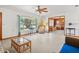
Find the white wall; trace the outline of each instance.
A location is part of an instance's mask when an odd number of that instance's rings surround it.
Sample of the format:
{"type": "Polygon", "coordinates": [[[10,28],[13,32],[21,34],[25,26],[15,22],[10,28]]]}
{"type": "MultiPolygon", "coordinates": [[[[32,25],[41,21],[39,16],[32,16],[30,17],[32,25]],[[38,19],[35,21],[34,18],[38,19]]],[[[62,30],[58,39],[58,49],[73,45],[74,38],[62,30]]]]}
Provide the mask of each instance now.
{"type": "Polygon", "coordinates": [[[65,22],[65,27],[71,27],[76,29],[76,35],[79,35],[79,8],[76,8],[72,11],[67,13],[65,19],[66,17],[65,22]],[[71,22],[73,24],[70,26],[67,24],[69,23],[71,22]]]}
{"type": "MultiPolygon", "coordinates": [[[[50,18],[48,17],[61,16],[65,16],[65,28],[69,27],[76,28],[76,35],[79,35],[79,7],[75,7],[74,5],[66,5],[68,6],[64,5],[56,5],[58,6],[51,5],[47,5],[43,7],[47,7],[48,8],[48,12],[43,14],[43,15],[46,19],[47,17],[50,18]],[[74,25],[70,26],[67,24],[70,23],[70,22],[74,25]]],[[[72,31],[72,33],[73,33],[73,32],[72,31]]]]}
{"type": "Polygon", "coordinates": [[[26,12],[26,13],[22,11],[17,10],[15,9],[2,6],[0,6],[0,12],[2,12],[2,32],[3,36],[1,37],[6,38],[16,36],[18,35],[18,20],[17,15],[30,16],[34,15],[33,14],[26,12]]]}
{"type": "MultiPolygon", "coordinates": [[[[51,17],[58,16],[65,16],[65,28],[72,27],[72,28],[76,28],[76,35],[79,35],[79,7],[70,7],[70,10],[65,12],[60,12],[62,13],[59,12],[58,14],[58,10],[56,14],[51,12],[51,14],[48,14],[48,17],[53,16],[51,17]],[[67,24],[70,23],[70,22],[74,25],[70,26],[67,24]]],[[[59,10],[63,11],[60,9],[59,9],[59,10]]],[[[65,29],[65,31],[66,31],[66,30],[65,29]]],[[[72,33],[73,33],[73,32],[72,31],[72,33]]]]}

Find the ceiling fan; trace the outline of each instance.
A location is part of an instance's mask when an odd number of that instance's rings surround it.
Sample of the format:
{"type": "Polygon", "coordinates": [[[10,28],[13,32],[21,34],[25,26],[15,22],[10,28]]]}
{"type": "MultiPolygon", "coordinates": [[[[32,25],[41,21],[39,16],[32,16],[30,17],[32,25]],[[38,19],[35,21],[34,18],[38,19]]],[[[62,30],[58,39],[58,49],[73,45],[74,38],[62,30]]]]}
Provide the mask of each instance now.
{"type": "Polygon", "coordinates": [[[48,8],[42,8],[39,6],[37,6],[37,10],[35,10],[41,14],[43,12],[48,12],[47,9],[48,8]]]}

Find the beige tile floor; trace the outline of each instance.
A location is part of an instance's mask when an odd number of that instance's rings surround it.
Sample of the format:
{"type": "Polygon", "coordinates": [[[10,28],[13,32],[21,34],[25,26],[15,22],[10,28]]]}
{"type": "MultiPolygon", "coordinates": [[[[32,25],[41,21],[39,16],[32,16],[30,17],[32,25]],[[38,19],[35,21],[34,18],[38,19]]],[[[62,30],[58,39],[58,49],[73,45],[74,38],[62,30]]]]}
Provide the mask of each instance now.
{"type": "MultiPolygon", "coordinates": [[[[32,44],[32,53],[56,53],[54,52],[58,53],[61,49],[65,41],[64,32],[65,31],[60,30],[56,31],[48,33],[44,33],[42,34],[38,33],[27,36],[25,37],[31,40],[32,44]]],[[[4,50],[8,50],[12,53],[16,53],[15,49],[13,48],[11,48],[11,43],[10,39],[5,39],[7,40],[2,40],[4,41],[0,42],[2,45],[4,49],[4,50]]]]}

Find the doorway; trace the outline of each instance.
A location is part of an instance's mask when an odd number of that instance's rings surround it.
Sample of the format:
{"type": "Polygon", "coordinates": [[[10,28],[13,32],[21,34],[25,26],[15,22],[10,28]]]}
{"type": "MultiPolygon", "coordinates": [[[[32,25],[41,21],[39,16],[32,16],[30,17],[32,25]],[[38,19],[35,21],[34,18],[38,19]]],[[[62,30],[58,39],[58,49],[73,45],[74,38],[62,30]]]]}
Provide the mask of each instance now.
{"type": "Polygon", "coordinates": [[[2,40],[2,13],[0,11],[0,40],[2,40]]]}
{"type": "Polygon", "coordinates": [[[64,22],[65,24],[64,20],[65,22],[65,17],[63,16],[58,16],[54,17],[48,18],[48,22],[49,26],[48,24],[49,29],[48,27],[49,33],[50,31],[59,30],[64,30],[64,22]]]}

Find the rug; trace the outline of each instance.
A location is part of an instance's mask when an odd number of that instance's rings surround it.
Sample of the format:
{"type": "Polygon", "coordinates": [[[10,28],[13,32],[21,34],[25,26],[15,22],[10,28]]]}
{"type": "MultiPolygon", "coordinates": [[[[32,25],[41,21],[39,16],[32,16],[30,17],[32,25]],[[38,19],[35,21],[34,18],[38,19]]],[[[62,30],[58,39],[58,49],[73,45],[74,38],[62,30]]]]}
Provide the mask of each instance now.
{"type": "Polygon", "coordinates": [[[79,53],[79,48],[74,47],[67,44],[64,44],[60,52],[61,53],[79,53]]]}

